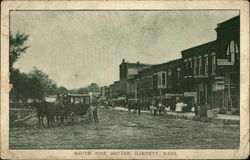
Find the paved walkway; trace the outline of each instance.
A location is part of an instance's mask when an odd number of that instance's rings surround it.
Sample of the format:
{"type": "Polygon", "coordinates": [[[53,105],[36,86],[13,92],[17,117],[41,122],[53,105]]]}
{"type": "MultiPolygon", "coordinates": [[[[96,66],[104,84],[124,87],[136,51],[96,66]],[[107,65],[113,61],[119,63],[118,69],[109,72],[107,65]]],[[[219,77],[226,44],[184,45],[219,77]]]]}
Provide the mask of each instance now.
{"type": "MultiPolygon", "coordinates": [[[[218,114],[217,118],[216,116],[215,119],[230,120],[238,120],[238,121],[240,120],[240,116],[236,115],[230,115],[222,114],[218,114]]],[[[195,113],[193,112],[188,112],[186,113],[178,113],[178,115],[184,115],[188,117],[194,117],[195,115],[195,113]]],[[[125,111],[128,111],[128,109],[123,107],[117,107],[113,108],[113,109],[125,111]]],[[[177,112],[172,111],[168,111],[167,114],[172,115],[177,115],[177,112]]],[[[150,111],[146,110],[141,110],[142,113],[150,113],[150,111]]]]}

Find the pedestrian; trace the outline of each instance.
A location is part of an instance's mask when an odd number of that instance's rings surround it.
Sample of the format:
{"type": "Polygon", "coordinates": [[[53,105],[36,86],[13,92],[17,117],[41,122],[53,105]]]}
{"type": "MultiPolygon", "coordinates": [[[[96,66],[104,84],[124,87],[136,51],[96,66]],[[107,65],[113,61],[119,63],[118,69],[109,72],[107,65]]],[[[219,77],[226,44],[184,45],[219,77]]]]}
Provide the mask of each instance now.
{"type": "Polygon", "coordinates": [[[138,114],[139,116],[141,112],[141,104],[138,100],[136,106],[137,104],[138,114]]]}
{"type": "Polygon", "coordinates": [[[165,106],[161,103],[160,102],[158,106],[159,110],[159,115],[164,114],[165,106]]]}
{"type": "Polygon", "coordinates": [[[164,113],[167,114],[167,111],[170,109],[166,101],[164,108],[164,113]]]}
{"type": "Polygon", "coordinates": [[[194,105],[195,112],[195,116],[198,116],[198,109],[197,102],[195,102],[194,105]]]}
{"type": "Polygon", "coordinates": [[[152,106],[151,104],[149,108],[150,108],[151,115],[153,115],[154,109],[153,103],[152,106]]]}
{"type": "Polygon", "coordinates": [[[176,104],[176,109],[175,110],[177,114],[177,116],[178,118],[178,114],[182,112],[183,111],[183,107],[184,105],[182,101],[181,103],[180,99],[176,104]]]}
{"type": "Polygon", "coordinates": [[[153,110],[154,108],[154,116],[156,116],[158,108],[157,107],[157,106],[155,102],[153,108],[154,106],[153,110]]]}
{"type": "Polygon", "coordinates": [[[98,117],[98,106],[96,104],[94,107],[93,114],[94,122],[97,123],[99,122],[98,117]]]}

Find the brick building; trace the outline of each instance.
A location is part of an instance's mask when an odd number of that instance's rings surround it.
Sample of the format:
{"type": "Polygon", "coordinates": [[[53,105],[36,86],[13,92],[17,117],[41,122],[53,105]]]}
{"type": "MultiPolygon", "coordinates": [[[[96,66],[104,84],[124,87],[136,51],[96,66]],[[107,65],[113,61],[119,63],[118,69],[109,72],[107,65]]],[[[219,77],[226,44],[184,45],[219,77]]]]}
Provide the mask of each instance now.
{"type": "Polygon", "coordinates": [[[184,64],[184,95],[187,96],[188,95],[193,96],[193,101],[197,101],[197,103],[201,108],[210,109],[219,109],[220,113],[235,113],[239,111],[239,72],[240,74],[239,57],[239,16],[233,18],[219,24],[216,29],[217,35],[217,40],[204,44],[182,51],[182,57],[184,64]]]}
{"type": "Polygon", "coordinates": [[[120,80],[115,82],[110,87],[110,95],[113,97],[139,98],[143,102],[150,102],[153,100],[160,102],[166,103],[174,109],[177,99],[181,98],[191,107],[196,103],[204,112],[209,109],[219,109],[220,113],[236,114],[239,113],[240,75],[240,40],[240,17],[238,16],[218,24],[216,28],[217,36],[216,40],[181,51],[182,58],[164,63],[155,65],[136,63],[127,63],[124,59],[120,65],[120,80]]]}
{"type": "Polygon", "coordinates": [[[240,98],[239,99],[240,91],[240,16],[236,16],[224,22],[218,24],[216,29],[217,35],[216,45],[217,67],[217,74],[220,79],[220,86],[218,83],[220,90],[213,93],[217,97],[222,97],[214,102],[214,106],[222,106],[224,110],[228,113],[234,113],[239,114],[240,98]]]}
{"type": "Polygon", "coordinates": [[[123,59],[122,62],[119,67],[120,69],[120,81],[131,79],[135,77],[139,72],[139,71],[149,67],[153,65],[147,64],[143,64],[139,62],[135,63],[133,63],[125,62],[125,59],[123,59]]]}
{"type": "Polygon", "coordinates": [[[153,82],[154,98],[158,101],[171,106],[172,109],[174,109],[176,101],[177,98],[183,96],[183,73],[182,69],[183,63],[182,59],[179,59],[175,60],[160,64],[152,66],[153,74],[153,82]]]}
{"type": "Polygon", "coordinates": [[[182,51],[182,58],[184,62],[184,95],[186,96],[190,95],[189,103],[193,103],[196,102],[199,106],[208,108],[213,106],[212,105],[213,98],[212,95],[212,87],[213,85],[216,72],[216,41],[214,41],[204,44],[182,51]]]}
{"type": "Polygon", "coordinates": [[[109,98],[110,96],[110,87],[108,86],[105,86],[101,87],[101,95],[102,97],[109,98]]]}

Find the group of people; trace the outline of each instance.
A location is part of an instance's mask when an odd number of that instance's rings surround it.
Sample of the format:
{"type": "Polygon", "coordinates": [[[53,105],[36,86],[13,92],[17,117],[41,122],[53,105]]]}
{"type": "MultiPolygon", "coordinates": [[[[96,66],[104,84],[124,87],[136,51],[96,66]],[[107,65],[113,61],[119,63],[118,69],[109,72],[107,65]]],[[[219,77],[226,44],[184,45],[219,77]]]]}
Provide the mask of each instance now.
{"type": "Polygon", "coordinates": [[[128,101],[128,103],[124,106],[129,109],[128,110],[130,113],[131,111],[132,110],[139,115],[141,114],[141,110],[143,109],[147,109],[150,110],[152,115],[156,116],[157,114],[160,115],[164,114],[166,110],[170,110],[170,106],[165,106],[161,103],[152,102],[152,103],[148,105],[149,106],[145,108],[143,104],[138,101],[134,101],[136,100],[132,101],[128,101]]]}
{"type": "Polygon", "coordinates": [[[170,110],[170,106],[165,106],[161,103],[158,103],[158,106],[157,103],[153,102],[151,106],[150,107],[150,111],[152,115],[156,116],[158,112],[159,116],[160,115],[164,114],[166,111],[167,109],[167,111],[170,110]]]}

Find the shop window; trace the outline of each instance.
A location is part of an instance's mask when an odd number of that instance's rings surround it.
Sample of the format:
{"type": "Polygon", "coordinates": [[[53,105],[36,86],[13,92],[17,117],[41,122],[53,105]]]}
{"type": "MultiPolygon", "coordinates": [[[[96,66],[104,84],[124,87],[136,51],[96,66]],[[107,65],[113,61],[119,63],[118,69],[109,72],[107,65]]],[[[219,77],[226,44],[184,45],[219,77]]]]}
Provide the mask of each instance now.
{"type": "Polygon", "coordinates": [[[199,84],[198,90],[199,96],[199,101],[200,105],[204,105],[205,103],[205,87],[203,83],[199,84]]]}

